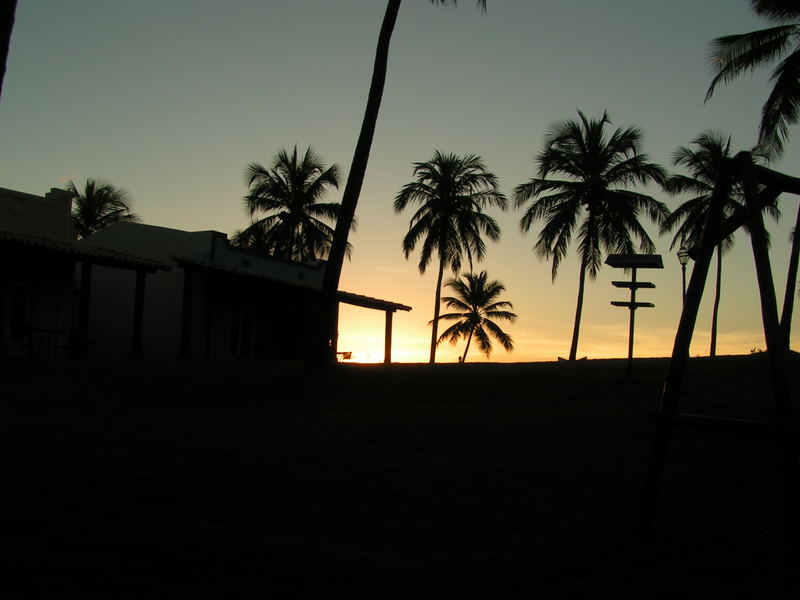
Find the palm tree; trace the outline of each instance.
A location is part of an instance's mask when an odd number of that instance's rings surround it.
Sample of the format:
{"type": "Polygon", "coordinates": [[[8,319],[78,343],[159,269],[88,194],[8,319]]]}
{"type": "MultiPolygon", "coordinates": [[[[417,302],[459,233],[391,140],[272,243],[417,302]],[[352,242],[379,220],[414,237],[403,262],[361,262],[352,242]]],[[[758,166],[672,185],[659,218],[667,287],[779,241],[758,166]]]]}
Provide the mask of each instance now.
{"type": "Polygon", "coordinates": [[[513,322],[517,315],[504,309],[513,309],[511,302],[496,300],[506,288],[498,281],[487,281],[488,276],[485,270],[478,274],[468,273],[448,281],[445,286],[453,288],[456,296],[447,296],[442,299],[448,308],[458,311],[439,315],[438,320],[457,321],[445,330],[438,339],[438,344],[447,339],[453,344],[466,337],[466,346],[459,362],[465,362],[470,343],[474,336],[480,350],[488,358],[492,351],[492,336],[509,352],[513,349],[513,339],[491,319],[500,319],[513,322]]]}
{"type": "MultiPolygon", "coordinates": [[[[695,150],[682,146],[673,153],[673,166],[684,166],[691,175],[673,175],[664,184],[664,190],[671,194],[689,193],[694,196],[682,204],[661,224],[660,233],[664,234],[676,230],[670,246],[671,250],[677,245],[693,245],[699,243],[710,204],[712,194],[722,162],[730,157],[730,136],[726,138],[717,132],[707,131],[691,142],[699,148],[695,150]]],[[[733,246],[733,233],[717,244],[717,264],[715,297],[712,313],[710,356],[716,356],[716,349],[718,314],[721,292],[722,254],[733,246]]],[[[740,186],[732,186],[731,191],[722,208],[723,216],[729,216],[742,204],[742,194],[740,186]]]]}
{"type": "Polygon", "coordinates": [[[233,237],[233,244],[262,251],[272,256],[304,262],[324,258],[330,247],[334,229],[324,221],[335,221],[341,205],[333,202],[325,203],[320,201],[330,187],[338,188],[340,172],[336,164],[327,167],[309,146],[302,158],[298,157],[297,146],[290,155],[283,148],[274,158],[271,168],[266,168],[258,163],[250,163],[245,172],[250,192],[244,199],[245,205],[252,218],[258,213],[265,214],[233,237]]]}
{"type": "Polygon", "coordinates": [[[759,144],[768,155],[781,155],[788,132],[788,126],[797,123],[800,103],[800,23],[791,21],[800,21],[800,5],[794,0],[750,0],[753,10],[759,15],[775,23],[773,27],[743,34],[730,35],[715,39],[712,43],[710,59],[718,68],[706,94],[706,101],[712,96],[718,83],[727,83],[746,72],[750,72],[766,63],[781,59],[788,53],[772,73],[773,88],[763,108],[760,126],[759,144]]]}
{"type": "MultiPolygon", "coordinates": [[[[797,123],[800,116],[800,19],[800,5],[794,0],[749,0],[753,10],[760,16],[772,22],[776,26],[743,34],[724,36],[713,41],[710,60],[718,65],[718,70],[707,91],[706,100],[710,99],[718,83],[726,83],[767,63],[781,60],[770,76],[774,86],[763,107],[759,133],[759,145],[766,156],[779,156],[783,153],[789,126],[797,123]]],[[[782,338],[787,350],[789,345],[795,288],[797,284],[798,262],[800,256],[800,236],[793,235],[783,306],[780,323],[782,338]]],[[[795,230],[800,229],[800,209],[798,209],[795,230]]]]}
{"type": "MultiPolygon", "coordinates": [[[[308,365],[320,365],[331,361],[330,343],[334,334],[336,315],[336,297],[344,258],[346,251],[348,235],[358,202],[367,166],[385,82],[390,42],[402,0],[388,0],[379,35],[371,82],[363,120],[342,199],[342,207],[337,223],[325,273],[320,300],[320,309],[316,331],[316,338],[308,361],[308,365]]],[[[435,5],[457,4],[457,0],[428,0],[435,5]]],[[[486,0],[477,0],[477,6],[485,12],[486,0]]]]}
{"type": "MultiPolygon", "coordinates": [[[[710,99],[718,83],[727,83],[744,73],[750,72],[763,65],[777,60],[781,61],[772,73],[772,90],[761,111],[761,123],[759,129],[759,145],[768,156],[781,156],[789,131],[789,125],[796,125],[800,112],[800,42],[800,7],[796,0],[749,0],[757,15],[775,23],[774,27],[718,38],[713,41],[710,59],[718,65],[718,70],[706,94],[706,100],[710,99]]],[[[800,236],[793,235],[780,325],[784,346],[788,349],[791,330],[795,290],[797,286],[797,267],[800,256],[800,236]]],[[[795,231],[800,228],[800,209],[798,209],[795,231]]]]}
{"type": "Polygon", "coordinates": [[[416,180],[405,185],[394,199],[394,211],[400,213],[410,202],[421,205],[410,220],[409,229],[402,242],[403,249],[406,259],[421,240],[419,271],[423,274],[433,258],[439,259],[431,342],[430,362],[435,363],[443,270],[450,268],[455,274],[460,270],[462,258],[465,254],[471,266],[473,259],[482,260],[486,250],[481,233],[493,240],[499,239],[500,229],[495,220],[483,212],[487,206],[496,206],[505,211],[507,200],[499,190],[496,176],[487,170],[479,156],[471,155],[462,157],[452,154],[443,154],[437,150],[431,160],[413,165],[416,180]]]}
{"type": "MultiPolygon", "coordinates": [[[[682,204],[662,223],[660,230],[662,234],[676,230],[670,246],[671,250],[677,245],[695,245],[699,244],[713,192],[722,163],[731,158],[731,139],[718,132],[706,131],[691,142],[698,148],[694,149],[682,146],[673,153],[673,166],[684,166],[689,171],[690,175],[671,175],[664,184],[664,190],[673,195],[684,193],[692,194],[694,196],[682,204]]],[[[717,244],[717,269],[715,295],[712,313],[710,356],[715,356],[718,324],[718,313],[721,295],[722,255],[734,245],[733,232],[717,244]]],[[[733,181],[731,190],[722,207],[722,216],[726,217],[731,215],[745,204],[740,182],[733,181]]],[[[765,212],[776,218],[781,216],[777,206],[773,204],[765,207],[765,212]]]]}
{"type": "Polygon", "coordinates": [[[82,192],[73,181],[68,182],[67,189],[72,195],[73,199],[72,212],[72,222],[77,231],[79,238],[84,238],[117,222],[136,222],[140,220],[138,216],[130,211],[130,206],[131,201],[128,194],[125,190],[116,187],[109,182],[87,178],[82,192]]]}
{"type": "Polygon", "coordinates": [[[11,36],[15,19],[15,15],[17,0],[7,0],[0,8],[0,95],[2,92],[2,88],[10,45],[11,36]]]}
{"type": "Polygon", "coordinates": [[[630,235],[638,239],[641,252],[654,252],[655,246],[639,221],[640,212],[659,223],[669,215],[668,207],[651,197],[625,188],[634,184],[663,183],[665,176],[664,168],[648,161],[648,156],[639,152],[642,135],[637,127],[618,128],[607,135],[604,125],[611,124],[605,111],[600,119],[589,119],[579,110],[579,120],[556,122],[550,125],[543,149],[537,157],[539,176],[515,188],[514,198],[517,209],[532,199],[520,222],[521,231],[527,232],[535,221],[543,218],[544,224],[534,248],[539,258],[552,259],[552,279],[556,278],[558,269],[568,250],[573,234],[577,231],[580,266],[577,306],[569,359],[576,360],[586,274],[594,279],[601,266],[604,252],[632,253],[635,249],[630,235]],[[566,179],[556,180],[546,179],[551,174],[563,175],[566,179]]]}

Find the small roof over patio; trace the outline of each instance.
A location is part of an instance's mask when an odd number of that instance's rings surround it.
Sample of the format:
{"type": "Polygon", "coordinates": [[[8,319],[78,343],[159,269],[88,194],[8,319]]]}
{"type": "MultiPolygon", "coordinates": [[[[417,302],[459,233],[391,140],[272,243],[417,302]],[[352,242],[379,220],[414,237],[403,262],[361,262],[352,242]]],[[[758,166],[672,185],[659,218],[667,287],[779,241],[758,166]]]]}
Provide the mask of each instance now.
{"type": "MultiPolygon", "coordinates": [[[[300,276],[295,279],[290,279],[260,270],[255,271],[212,262],[192,257],[177,256],[173,258],[178,266],[184,269],[188,278],[190,271],[197,271],[214,272],[252,279],[268,281],[315,291],[319,291],[319,287],[300,276]]],[[[371,309],[384,311],[386,319],[385,326],[384,363],[391,363],[392,323],[392,314],[397,311],[411,311],[412,307],[399,303],[340,290],[336,293],[338,302],[371,309]]],[[[189,302],[188,297],[184,297],[184,303],[189,302]]],[[[333,352],[338,351],[334,344],[333,352]]],[[[191,307],[186,308],[190,311],[191,307]]]]}

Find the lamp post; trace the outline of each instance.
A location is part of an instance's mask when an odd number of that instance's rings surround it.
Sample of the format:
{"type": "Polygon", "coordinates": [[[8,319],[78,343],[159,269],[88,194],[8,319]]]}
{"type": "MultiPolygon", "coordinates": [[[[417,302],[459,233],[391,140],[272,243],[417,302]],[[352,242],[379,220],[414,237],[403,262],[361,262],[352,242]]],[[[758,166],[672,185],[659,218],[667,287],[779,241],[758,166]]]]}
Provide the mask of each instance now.
{"type": "Polygon", "coordinates": [[[682,301],[685,305],[686,287],[686,267],[689,258],[689,254],[685,246],[682,244],[677,253],[677,255],[682,271],[682,301]]]}

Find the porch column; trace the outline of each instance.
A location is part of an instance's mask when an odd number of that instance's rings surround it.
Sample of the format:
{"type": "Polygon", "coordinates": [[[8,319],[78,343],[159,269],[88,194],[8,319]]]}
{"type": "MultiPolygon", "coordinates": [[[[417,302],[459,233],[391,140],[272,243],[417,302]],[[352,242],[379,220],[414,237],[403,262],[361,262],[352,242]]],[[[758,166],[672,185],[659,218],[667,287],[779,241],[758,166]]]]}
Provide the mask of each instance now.
{"type": "Polygon", "coordinates": [[[191,359],[191,327],[193,275],[191,268],[184,267],[184,279],[182,305],[182,315],[180,340],[179,359],[191,359]]]}
{"type": "Polygon", "coordinates": [[[143,268],[136,271],[136,280],[134,310],[132,339],[130,359],[139,359],[143,358],[142,344],[143,334],[143,318],[146,272],[143,268]]]}
{"type": "Polygon", "coordinates": [[[385,364],[391,364],[392,360],[391,358],[392,338],[392,319],[394,311],[386,310],[385,313],[385,338],[384,361],[385,364]]]}
{"type": "Polygon", "coordinates": [[[334,361],[337,361],[338,343],[338,334],[339,336],[338,328],[339,316],[340,304],[337,300],[336,304],[335,302],[333,325],[331,333],[331,355],[334,361]]]}
{"type": "Polygon", "coordinates": [[[88,354],[88,338],[91,291],[92,269],[92,264],[88,262],[81,262],[81,271],[79,306],[78,329],[76,355],[79,358],[86,358],[88,354]]]}

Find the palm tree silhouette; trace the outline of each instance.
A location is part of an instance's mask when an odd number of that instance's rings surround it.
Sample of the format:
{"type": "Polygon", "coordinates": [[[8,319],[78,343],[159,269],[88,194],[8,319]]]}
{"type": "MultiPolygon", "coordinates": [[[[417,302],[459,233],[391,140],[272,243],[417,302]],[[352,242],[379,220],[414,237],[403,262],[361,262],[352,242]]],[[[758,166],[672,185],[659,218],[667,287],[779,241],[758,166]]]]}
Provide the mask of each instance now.
{"type": "Polygon", "coordinates": [[[271,168],[266,168],[258,163],[250,163],[245,174],[251,192],[244,199],[245,205],[252,218],[258,213],[266,213],[242,231],[236,233],[233,238],[234,245],[255,249],[277,257],[304,262],[324,258],[330,247],[333,230],[325,221],[335,221],[341,206],[337,203],[319,202],[330,187],[338,188],[339,172],[337,165],[326,167],[318,155],[309,147],[300,160],[296,145],[291,155],[282,149],[274,158],[271,168]]]}
{"type": "MultiPolygon", "coordinates": [[[[722,162],[730,157],[730,136],[726,137],[714,131],[707,131],[691,142],[699,148],[695,150],[681,145],[673,154],[673,166],[684,166],[691,175],[671,175],[664,184],[664,190],[673,195],[691,193],[692,198],[684,202],[665,219],[660,228],[661,235],[676,230],[669,249],[673,249],[677,245],[693,245],[699,243],[710,204],[712,194],[722,162]]],[[[721,296],[722,255],[734,245],[733,233],[717,244],[717,264],[715,296],[712,313],[710,356],[716,356],[716,347],[719,305],[721,296]]],[[[739,185],[732,185],[731,191],[722,208],[723,216],[730,216],[742,203],[742,193],[739,185]]]]}
{"type": "Polygon", "coordinates": [[[128,194],[125,190],[116,187],[109,182],[87,178],[82,192],[73,181],[68,182],[67,189],[72,195],[73,200],[72,211],[72,222],[77,231],[79,238],[84,238],[117,222],[136,222],[140,220],[138,216],[130,211],[130,206],[131,201],[128,194]]]}
{"type": "Polygon", "coordinates": [[[487,271],[482,271],[478,274],[470,273],[464,274],[459,278],[453,278],[446,283],[446,287],[453,288],[456,295],[442,298],[447,307],[459,312],[441,314],[436,320],[449,321],[457,321],[440,334],[437,344],[447,339],[453,344],[466,337],[466,346],[459,362],[465,362],[470,343],[474,336],[479,349],[488,358],[492,351],[492,338],[496,339],[509,352],[513,350],[513,339],[491,319],[499,319],[513,322],[518,315],[505,309],[514,308],[510,302],[496,300],[506,288],[498,281],[488,281],[487,271]]]}
{"type": "MultiPolygon", "coordinates": [[[[697,149],[681,146],[673,154],[673,165],[685,167],[690,175],[671,175],[664,184],[664,190],[673,195],[690,193],[693,197],[686,201],[673,211],[661,225],[659,233],[664,234],[676,230],[670,246],[670,250],[677,245],[694,245],[699,244],[713,192],[722,163],[732,157],[730,137],[714,131],[706,131],[691,142],[697,149]]],[[[710,356],[715,356],[718,326],[718,316],[721,294],[722,257],[734,244],[733,232],[717,245],[717,270],[711,329],[710,356]]],[[[725,200],[722,209],[723,218],[729,216],[744,205],[743,192],[739,181],[733,181],[729,196],[725,200]]],[[[781,215],[775,203],[764,208],[765,212],[776,219],[781,215]]]]}
{"type": "MultiPolygon", "coordinates": [[[[718,65],[718,71],[711,83],[706,95],[706,101],[712,96],[718,83],[726,83],[769,62],[782,59],[771,75],[772,89],[763,107],[759,133],[759,150],[769,157],[782,155],[788,134],[788,127],[797,123],[800,115],[800,24],[800,5],[794,0],[749,0],[753,10],[760,16],[774,22],[776,26],[743,34],[724,36],[713,41],[710,60],[718,65]]],[[[788,350],[800,252],[800,236],[793,233],[791,238],[792,242],[780,327],[784,345],[788,350]]],[[[794,232],[800,231],[800,208],[798,210],[794,232]]]]}
{"type": "Polygon", "coordinates": [[[507,203],[505,196],[499,192],[496,175],[488,171],[479,156],[474,155],[460,156],[442,153],[437,150],[431,160],[413,165],[416,180],[405,185],[394,199],[394,211],[400,213],[410,202],[421,205],[411,218],[409,229],[402,242],[406,259],[421,240],[419,271],[423,274],[434,257],[439,260],[429,362],[435,362],[442,279],[445,268],[451,268],[455,275],[460,269],[464,254],[472,267],[473,259],[482,260],[485,255],[486,247],[481,235],[485,235],[493,240],[499,239],[500,229],[495,220],[482,211],[488,206],[496,206],[505,211],[507,203]]]}
{"type": "Polygon", "coordinates": [[[17,0],[7,0],[0,7],[0,94],[2,94],[2,87],[6,68],[7,58],[9,53],[10,43],[14,23],[17,0]]]}
{"type": "Polygon", "coordinates": [[[712,96],[718,83],[727,83],[746,72],[750,72],[766,63],[780,59],[789,52],[772,73],[773,88],[762,109],[759,137],[759,144],[767,155],[782,155],[788,132],[788,126],[798,122],[800,99],[800,23],[792,22],[800,20],[800,5],[794,0],[750,0],[753,10],[760,16],[774,22],[776,26],[743,34],[725,36],[713,40],[710,59],[719,68],[706,93],[706,101],[712,96]]]}
{"type": "MultiPolygon", "coordinates": [[[[325,273],[320,300],[320,309],[317,326],[316,338],[309,357],[308,365],[320,365],[331,361],[330,342],[334,333],[334,325],[336,317],[336,297],[344,258],[346,251],[348,235],[358,202],[367,166],[385,82],[390,42],[402,0],[388,0],[379,35],[369,92],[363,120],[342,199],[342,207],[337,223],[325,273]]],[[[428,0],[435,5],[457,4],[457,0],[428,0]]],[[[486,0],[477,0],[477,6],[486,11],[486,0]]]]}
{"type": "Polygon", "coordinates": [[[634,249],[631,234],[638,239],[640,251],[651,253],[655,250],[652,240],[639,222],[640,212],[659,223],[669,214],[667,207],[650,196],[624,189],[637,183],[663,183],[665,176],[664,168],[648,161],[647,155],[639,152],[642,135],[637,127],[617,128],[607,136],[604,125],[611,124],[605,111],[600,119],[589,119],[579,110],[579,120],[560,121],[550,125],[543,149],[537,157],[539,177],[515,187],[514,199],[517,209],[533,199],[520,221],[521,230],[526,233],[535,221],[543,218],[544,224],[534,248],[539,258],[552,259],[552,279],[556,278],[558,269],[568,250],[573,234],[577,230],[580,265],[578,296],[569,360],[576,360],[586,274],[594,279],[601,266],[604,252],[632,253],[634,249]],[[568,178],[560,180],[546,179],[550,174],[559,174],[568,178]]]}

